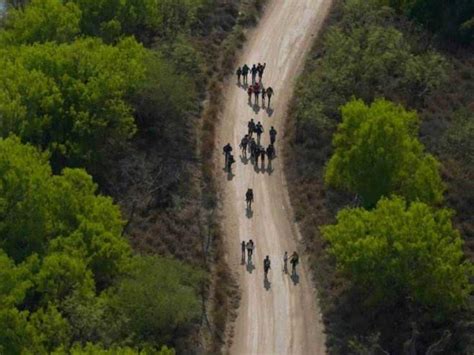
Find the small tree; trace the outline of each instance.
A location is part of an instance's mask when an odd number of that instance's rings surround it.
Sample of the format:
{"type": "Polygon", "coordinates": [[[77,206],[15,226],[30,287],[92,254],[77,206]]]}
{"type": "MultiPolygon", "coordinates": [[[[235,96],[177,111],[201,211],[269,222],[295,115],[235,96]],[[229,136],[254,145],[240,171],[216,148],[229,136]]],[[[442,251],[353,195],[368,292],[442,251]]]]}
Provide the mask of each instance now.
{"type": "Polygon", "coordinates": [[[385,100],[379,99],[370,106],[365,105],[362,100],[353,100],[342,107],[343,122],[338,126],[338,130],[333,139],[335,150],[333,155],[328,164],[325,176],[325,180],[327,184],[359,194],[362,198],[365,206],[374,206],[381,196],[387,196],[396,191],[410,200],[419,199],[428,203],[439,203],[442,199],[443,185],[438,172],[439,163],[431,155],[424,153],[422,144],[416,138],[418,118],[414,112],[405,111],[402,107],[385,100]]]}
{"type": "Polygon", "coordinates": [[[338,213],[337,224],[322,227],[323,236],[331,243],[330,253],[335,256],[339,270],[350,277],[354,284],[370,292],[374,301],[388,302],[410,297],[419,304],[438,307],[444,311],[461,308],[472,289],[468,279],[473,273],[473,266],[468,262],[463,260],[462,241],[458,232],[451,225],[451,212],[445,209],[436,210],[421,202],[415,202],[408,205],[404,199],[398,197],[391,199],[382,198],[372,212],[362,208],[352,209],[345,209],[338,213]]]}

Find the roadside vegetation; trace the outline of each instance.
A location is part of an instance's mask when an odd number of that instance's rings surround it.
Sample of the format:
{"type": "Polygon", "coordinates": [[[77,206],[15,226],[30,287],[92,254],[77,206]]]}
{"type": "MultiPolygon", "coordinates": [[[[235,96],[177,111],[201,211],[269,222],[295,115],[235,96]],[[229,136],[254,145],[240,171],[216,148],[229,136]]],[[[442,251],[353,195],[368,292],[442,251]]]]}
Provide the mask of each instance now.
{"type": "Polygon", "coordinates": [[[210,266],[217,261],[219,238],[212,202],[215,198],[209,168],[203,160],[199,119],[207,90],[224,72],[215,70],[224,63],[231,63],[238,42],[244,39],[242,28],[256,21],[262,1],[184,0],[123,1],[101,0],[11,0],[0,28],[0,280],[0,353],[54,353],[173,354],[177,352],[200,352],[221,344],[229,307],[225,283],[219,291],[212,286],[216,279],[224,284],[227,277],[224,261],[217,270],[210,266]],[[211,298],[218,311],[208,315],[205,307],[211,298]]]}
{"type": "Polygon", "coordinates": [[[288,126],[286,159],[291,198],[319,288],[330,352],[339,354],[415,353],[470,353],[474,350],[472,294],[474,227],[472,216],[473,197],[472,132],[472,101],[474,68],[472,19],[474,15],[473,2],[455,1],[449,4],[433,0],[421,0],[406,2],[375,0],[336,0],[321,37],[315,44],[297,89],[288,126]]]}

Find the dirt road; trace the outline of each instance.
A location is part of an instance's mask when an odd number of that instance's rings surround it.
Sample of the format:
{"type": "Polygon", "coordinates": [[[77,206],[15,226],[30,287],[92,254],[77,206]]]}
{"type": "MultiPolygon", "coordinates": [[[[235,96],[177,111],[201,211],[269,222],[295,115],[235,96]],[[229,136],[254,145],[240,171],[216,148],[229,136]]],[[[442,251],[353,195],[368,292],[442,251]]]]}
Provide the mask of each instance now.
{"type": "MultiPolygon", "coordinates": [[[[257,28],[251,31],[239,60],[239,64],[267,63],[262,83],[265,87],[272,86],[275,92],[270,110],[248,104],[246,89],[236,84],[236,77],[232,78],[226,86],[225,99],[218,135],[219,148],[229,141],[234,148],[235,163],[232,177],[221,170],[220,179],[223,192],[224,227],[226,234],[227,260],[239,279],[242,296],[229,351],[234,354],[325,354],[325,337],[316,295],[306,265],[300,264],[297,277],[283,272],[283,251],[290,253],[297,249],[298,233],[292,220],[283,172],[282,159],[279,155],[282,145],[283,127],[286,109],[294,87],[296,77],[304,62],[304,57],[328,10],[331,0],[270,0],[257,28]],[[264,169],[255,167],[251,162],[241,158],[238,147],[241,137],[247,132],[247,123],[250,118],[261,121],[265,130],[261,140],[266,147],[269,143],[268,129],[273,125],[278,131],[276,144],[277,156],[270,170],[266,164],[264,169]],[[256,244],[253,266],[241,262],[240,242],[252,238],[256,244]],[[249,187],[254,188],[255,200],[252,213],[247,212],[245,206],[245,193],[249,187]],[[266,255],[270,255],[272,266],[267,282],[264,281],[263,260],[266,255]]],[[[219,164],[223,168],[223,157],[219,154],[219,164]]]]}

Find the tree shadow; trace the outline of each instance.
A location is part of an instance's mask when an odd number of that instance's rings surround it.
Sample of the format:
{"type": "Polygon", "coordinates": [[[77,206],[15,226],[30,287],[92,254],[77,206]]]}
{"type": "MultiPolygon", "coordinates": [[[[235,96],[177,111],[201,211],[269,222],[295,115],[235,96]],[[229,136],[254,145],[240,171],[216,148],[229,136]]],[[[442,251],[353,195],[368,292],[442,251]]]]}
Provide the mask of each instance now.
{"type": "Polygon", "coordinates": [[[248,261],[246,266],[247,272],[249,272],[251,274],[255,268],[255,267],[251,259],[248,260],[250,261],[248,261]]]}
{"type": "Polygon", "coordinates": [[[267,292],[268,291],[269,291],[271,287],[271,283],[268,279],[267,275],[265,275],[264,278],[263,285],[267,292]]]}
{"type": "Polygon", "coordinates": [[[250,219],[251,218],[253,217],[253,211],[252,209],[247,207],[246,210],[246,217],[250,219]]]}
{"type": "Polygon", "coordinates": [[[271,107],[267,107],[266,111],[268,115],[269,116],[271,117],[273,115],[274,111],[271,107]]]}

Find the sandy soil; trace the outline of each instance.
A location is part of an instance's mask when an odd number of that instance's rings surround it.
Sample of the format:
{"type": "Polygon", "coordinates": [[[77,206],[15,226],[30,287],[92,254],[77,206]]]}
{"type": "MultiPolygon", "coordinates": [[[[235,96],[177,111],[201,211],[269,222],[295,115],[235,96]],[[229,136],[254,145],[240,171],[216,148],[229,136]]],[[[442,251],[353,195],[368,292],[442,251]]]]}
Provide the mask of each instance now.
{"type": "Polygon", "coordinates": [[[331,0],[270,0],[257,28],[251,31],[239,59],[239,64],[267,63],[263,79],[264,87],[272,86],[275,92],[270,109],[248,105],[246,89],[237,86],[235,76],[230,79],[226,86],[225,99],[218,132],[219,164],[223,168],[222,146],[229,141],[233,147],[236,160],[232,177],[220,169],[219,179],[223,192],[222,196],[225,235],[227,248],[226,258],[239,281],[242,295],[239,310],[227,351],[234,354],[325,354],[325,337],[316,295],[307,266],[300,262],[296,278],[283,272],[283,255],[286,250],[289,254],[298,249],[299,234],[293,220],[289,204],[280,151],[286,110],[293,90],[296,78],[304,62],[304,58],[328,11],[331,0]],[[261,121],[265,130],[261,140],[265,147],[269,144],[269,130],[272,125],[278,130],[276,145],[277,157],[273,162],[272,168],[257,169],[250,163],[241,158],[238,146],[241,139],[247,130],[247,123],[250,118],[261,121]],[[256,242],[253,267],[241,263],[240,241],[252,239],[256,242]],[[255,196],[252,214],[248,214],[245,207],[245,193],[249,187],[253,188],[255,196]],[[272,266],[267,282],[264,281],[263,260],[266,255],[270,255],[272,266]]]}

